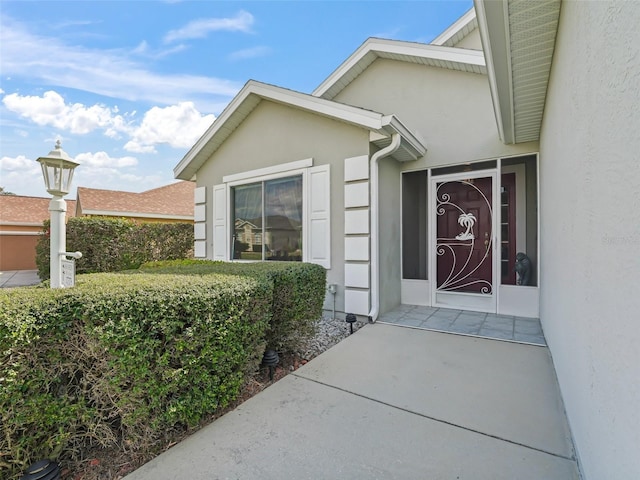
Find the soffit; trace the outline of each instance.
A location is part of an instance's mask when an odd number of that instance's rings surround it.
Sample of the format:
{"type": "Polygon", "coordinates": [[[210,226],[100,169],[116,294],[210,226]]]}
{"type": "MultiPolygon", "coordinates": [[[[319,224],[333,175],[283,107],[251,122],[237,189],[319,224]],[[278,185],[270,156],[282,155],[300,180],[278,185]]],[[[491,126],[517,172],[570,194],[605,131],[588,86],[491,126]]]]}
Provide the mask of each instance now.
{"type": "Polygon", "coordinates": [[[549,77],[555,44],[560,8],[560,0],[515,0],[487,1],[475,0],[481,34],[485,50],[496,116],[502,140],[506,143],[519,143],[538,140],[542,121],[549,77]]]}
{"type": "Polygon", "coordinates": [[[373,38],[370,38],[360,47],[311,94],[326,99],[333,99],[348,85],[361,74],[378,58],[388,59],[447,69],[479,74],[486,74],[486,69],[483,53],[479,51],[442,46],[373,38]]]}

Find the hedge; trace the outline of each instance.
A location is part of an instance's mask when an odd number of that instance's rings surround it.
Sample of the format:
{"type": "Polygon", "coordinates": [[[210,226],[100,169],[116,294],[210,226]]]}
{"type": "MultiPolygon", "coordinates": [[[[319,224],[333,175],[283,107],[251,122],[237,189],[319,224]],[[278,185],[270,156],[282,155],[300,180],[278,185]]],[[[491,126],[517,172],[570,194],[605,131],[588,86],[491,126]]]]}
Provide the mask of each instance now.
{"type": "MultiPolygon", "coordinates": [[[[163,223],[139,222],[129,219],[122,219],[82,217],[73,217],[68,220],[66,228],[66,243],[67,251],[81,251],[84,257],[76,261],[76,273],[114,272],[137,268],[144,263],[157,260],[168,260],[188,258],[192,256],[193,238],[193,223],[163,223]]],[[[50,253],[49,220],[43,224],[43,233],[36,247],[36,263],[39,277],[44,280],[49,278],[50,253]]]]}
{"type": "Polygon", "coordinates": [[[50,289],[39,287],[0,290],[0,412],[3,431],[0,440],[0,478],[11,478],[38,458],[55,458],[62,462],[79,459],[92,447],[111,447],[145,452],[161,444],[166,431],[176,426],[192,426],[236,398],[245,380],[256,370],[266,347],[286,348],[294,345],[320,315],[325,291],[325,269],[311,264],[270,262],[257,264],[232,264],[191,260],[148,264],[138,271],[78,276],[74,289],[50,289]]]}
{"type": "Polygon", "coordinates": [[[266,339],[268,346],[279,351],[294,351],[308,338],[313,335],[314,321],[321,316],[326,286],[326,270],[320,265],[297,262],[280,262],[276,261],[244,263],[240,262],[214,262],[206,260],[189,259],[189,260],[150,262],[141,266],[140,271],[162,274],[179,274],[202,275],[218,274],[264,278],[273,285],[273,294],[272,303],[273,320],[270,324],[266,339]]]}

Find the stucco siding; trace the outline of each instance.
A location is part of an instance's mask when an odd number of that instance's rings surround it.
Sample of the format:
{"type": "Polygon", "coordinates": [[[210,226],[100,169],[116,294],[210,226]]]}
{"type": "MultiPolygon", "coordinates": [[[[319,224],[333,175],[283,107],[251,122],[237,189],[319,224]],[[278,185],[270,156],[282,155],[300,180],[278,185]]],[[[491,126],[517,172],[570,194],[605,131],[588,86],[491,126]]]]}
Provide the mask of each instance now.
{"type": "Polygon", "coordinates": [[[400,164],[391,158],[385,158],[379,161],[379,196],[381,200],[379,204],[379,238],[380,306],[380,313],[385,313],[400,304],[401,296],[401,218],[400,214],[401,206],[401,177],[400,164]]]}
{"type": "Polygon", "coordinates": [[[563,2],[541,136],[540,154],[541,196],[541,320],[552,354],[584,478],[598,480],[640,478],[640,348],[640,296],[637,291],[637,280],[640,273],[640,193],[640,134],[640,47],[640,3],[610,0],[606,2],[563,2]]]}
{"type": "MultiPolygon", "coordinates": [[[[336,310],[343,311],[344,297],[344,159],[369,153],[369,132],[357,127],[268,101],[262,101],[197,173],[197,187],[207,186],[207,203],[211,201],[211,187],[222,183],[224,176],[312,158],[314,166],[327,164],[331,165],[330,193],[331,197],[331,268],[327,273],[327,282],[339,285],[336,297],[336,310]]],[[[211,213],[207,211],[206,232],[213,231],[211,213]]],[[[211,235],[207,241],[207,256],[211,259],[211,235]]],[[[333,300],[328,298],[327,308],[333,308],[333,300]]]]}
{"type": "Polygon", "coordinates": [[[501,142],[498,135],[487,76],[378,58],[371,66],[341,92],[335,100],[388,114],[395,114],[409,128],[420,135],[429,149],[423,158],[403,164],[403,169],[410,170],[461,163],[538,151],[537,143],[506,145],[501,142]]]}
{"type": "Polygon", "coordinates": [[[459,42],[455,46],[459,48],[462,48],[478,50],[482,50],[482,44],[480,34],[478,29],[476,29],[470,33],[459,42]]]}

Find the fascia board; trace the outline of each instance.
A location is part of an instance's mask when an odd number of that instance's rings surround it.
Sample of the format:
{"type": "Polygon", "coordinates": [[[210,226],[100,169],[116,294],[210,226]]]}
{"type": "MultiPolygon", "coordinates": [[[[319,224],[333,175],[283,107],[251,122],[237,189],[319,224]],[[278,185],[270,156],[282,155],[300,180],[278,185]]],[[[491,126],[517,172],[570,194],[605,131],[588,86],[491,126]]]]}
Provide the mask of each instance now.
{"type": "Polygon", "coordinates": [[[43,222],[18,222],[4,221],[0,221],[0,226],[14,226],[35,227],[41,227],[43,226],[43,222]]]}
{"type": "Polygon", "coordinates": [[[255,93],[264,99],[310,111],[318,114],[327,116],[370,129],[377,129],[381,128],[381,122],[383,115],[380,113],[355,107],[308,95],[274,86],[263,84],[257,84],[255,93]]]}
{"type": "Polygon", "coordinates": [[[476,13],[474,8],[472,8],[464,14],[449,27],[431,42],[431,44],[438,45],[442,45],[445,43],[457,34],[476,18],[476,13]]]}
{"type": "Polygon", "coordinates": [[[394,115],[388,115],[383,118],[383,124],[385,125],[385,129],[390,129],[389,133],[398,133],[402,140],[402,145],[406,148],[408,148],[410,152],[416,159],[424,156],[427,151],[426,142],[410,130],[394,115]]]}
{"type": "Polygon", "coordinates": [[[485,53],[487,70],[497,126],[500,139],[506,144],[515,144],[515,121],[513,95],[511,86],[512,82],[508,36],[508,15],[506,2],[498,1],[486,2],[482,0],[474,0],[474,2],[483,49],[485,53]]]}
{"type": "Polygon", "coordinates": [[[194,171],[190,173],[186,172],[195,160],[198,154],[218,131],[223,127],[225,123],[233,114],[237,109],[247,98],[250,94],[251,81],[248,81],[240,91],[231,101],[223,111],[214,121],[210,127],[205,132],[195,143],[178,164],[174,168],[174,177],[185,180],[191,180],[196,172],[194,171]]]}
{"type": "Polygon", "coordinates": [[[485,66],[484,55],[480,51],[435,45],[424,44],[374,38],[370,38],[362,45],[326,79],[312,92],[313,96],[321,97],[362,61],[367,55],[371,54],[378,57],[382,54],[393,54],[424,59],[428,58],[438,60],[468,64],[481,67],[485,66]]]}
{"type": "Polygon", "coordinates": [[[121,211],[113,211],[91,210],[83,210],[83,215],[89,216],[94,215],[99,216],[137,218],[171,219],[178,220],[193,220],[193,216],[185,215],[158,214],[154,213],[131,212],[121,211]]]}

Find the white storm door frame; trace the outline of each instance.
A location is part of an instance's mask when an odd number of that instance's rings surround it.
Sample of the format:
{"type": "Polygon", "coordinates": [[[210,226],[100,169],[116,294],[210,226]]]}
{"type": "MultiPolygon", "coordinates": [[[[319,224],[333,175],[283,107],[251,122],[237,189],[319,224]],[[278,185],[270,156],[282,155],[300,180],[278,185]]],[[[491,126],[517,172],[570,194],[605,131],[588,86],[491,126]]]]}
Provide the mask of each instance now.
{"type": "Polygon", "coordinates": [[[430,175],[428,193],[429,241],[429,283],[431,292],[431,305],[435,307],[451,308],[465,310],[473,310],[492,313],[496,313],[498,303],[497,299],[499,287],[498,269],[499,265],[499,250],[497,246],[498,239],[499,199],[499,192],[498,173],[497,169],[489,169],[443,175],[430,175]],[[437,183],[488,177],[492,179],[491,205],[492,215],[492,291],[491,295],[485,295],[463,292],[443,292],[437,290],[437,214],[436,210],[437,202],[437,183]]]}

